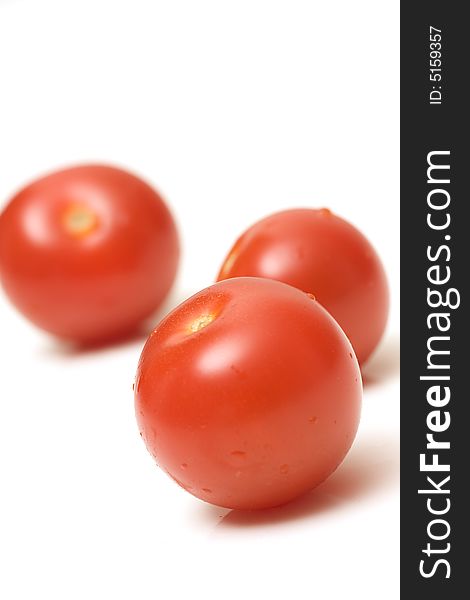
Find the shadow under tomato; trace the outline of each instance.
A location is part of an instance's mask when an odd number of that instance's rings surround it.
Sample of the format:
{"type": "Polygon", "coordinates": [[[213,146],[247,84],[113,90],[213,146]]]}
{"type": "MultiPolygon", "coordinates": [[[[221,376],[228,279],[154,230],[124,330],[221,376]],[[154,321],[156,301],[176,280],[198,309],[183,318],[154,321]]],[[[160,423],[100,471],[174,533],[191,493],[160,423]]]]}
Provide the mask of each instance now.
{"type": "Polygon", "coordinates": [[[77,343],[70,341],[62,340],[50,337],[47,344],[40,349],[40,353],[50,356],[57,357],[74,357],[89,354],[106,352],[118,348],[134,345],[143,345],[150,334],[162,319],[174,308],[194,293],[186,294],[177,289],[171,293],[164,302],[155,312],[136,328],[118,335],[109,337],[103,340],[86,343],[77,343]]]}
{"type": "MultiPolygon", "coordinates": [[[[399,445],[397,440],[380,437],[379,439],[367,439],[357,443],[344,462],[335,473],[316,489],[285,505],[276,508],[252,511],[232,510],[220,519],[216,527],[225,528],[270,526],[301,519],[312,518],[330,511],[339,509],[364,497],[381,491],[385,488],[398,485],[399,467],[399,445]]],[[[212,520],[218,513],[219,519],[224,509],[212,507],[203,507],[209,510],[212,520]]]]}
{"type": "Polygon", "coordinates": [[[387,380],[394,378],[399,374],[400,368],[400,341],[398,335],[394,334],[385,338],[369,361],[367,361],[362,371],[363,381],[364,387],[367,387],[380,384],[387,380]]]}
{"type": "Polygon", "coordinates": [[[115,337],[111,337],[100,341],[80,344],[70,341],[62,340],[51,337],[39,350],[40,354],[47,357],[58,358],[71,358],[83,356],[89,354],[97,354],[107,352],[111,350],[136,344],[143,345],[148,334],[144,330],[138,329],[115,337]]]}

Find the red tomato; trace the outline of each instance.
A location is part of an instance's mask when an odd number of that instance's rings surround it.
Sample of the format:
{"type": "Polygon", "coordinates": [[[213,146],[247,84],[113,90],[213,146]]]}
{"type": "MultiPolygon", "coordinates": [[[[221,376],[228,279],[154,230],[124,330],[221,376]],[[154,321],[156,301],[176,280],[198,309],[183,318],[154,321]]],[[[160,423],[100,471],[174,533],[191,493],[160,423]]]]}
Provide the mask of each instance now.
{"type": "Polygon", "coordinates": [[[386,326],[389,302],[386,276],[378,255],[365,237],[349,223],[325,209],[295,209],[274,214],[256,223],[238,239],[225,260],[217,279],[221,280],[233,277],[247,276],[264,277],[279,280],[313,294],[338,322],[350,340],[355,350],[359,363],[363,364],[378,344],[386,326]]]}
{"type": "Polygon", "coordinates": [[[237,278],[218,283],[196,294],[171,312],[152,333],[143,350],[138,367],[135,390],[136,414],[142,437],[158,464],[183,488],[205,501],[230,508],[253,509],[280,505],[315,487],[336,469],[350,448],[358,425],[362,392],[360,371],[350,343],[336,322],[313,298],[295,288],[276,281],[258,278],[237,278]]]}
{"type": "Polygon", "coordinates": [[[40,179],[21,190],[10,202],[0,216],[0,278],[7,293],[15,305],[36,325],[60,337],[84,343],[99,341],[128,333],[157,308],[165,297],[175,277],[179,253],[177,234],[172,216],[158,193],[137,177],[120,169],[104,166],[81,166],[56,172],[40,179]]]}

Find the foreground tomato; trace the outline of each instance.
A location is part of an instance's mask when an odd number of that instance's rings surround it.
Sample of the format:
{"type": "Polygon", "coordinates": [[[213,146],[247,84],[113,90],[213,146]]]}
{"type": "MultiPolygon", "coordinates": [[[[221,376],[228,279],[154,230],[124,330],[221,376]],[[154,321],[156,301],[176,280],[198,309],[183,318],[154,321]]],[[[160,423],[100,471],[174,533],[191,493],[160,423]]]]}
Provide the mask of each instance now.
{"type": "Polygon", "coordinates": [[[313,294],[338,322],[352,343],[360,363],[365,362],[377,345],[384,331],[388,315],[388,288],[385,273],[379,258],[370,243],[355,227],[326,209],[296,209],[273,214],[253,225],[238,239],[226,258],[218,276],[218,280],[243,276],[265,277],[279,280],[313,294]]]}
{"type": "Polygon", "coordinates": [[[284,503],[313,488],[335,470],[351,446],[358,424],[362,391],[359,368],[351,346],[341,329],[325,310],[307,294],[280,282],[257,278],[236,278],[216,284],[198,293],[171,312],[152,333],[143,350],[137,372],[135,394],[137,419],[144,441],[160,466],[186,490],[204,500],[224,507],[249,509],[275,506],[284,503]]]}
{"type": "Polygon", "coordinates": [[[106,166],[81,166],[57,172],[36,181],[19,192],[10,202],[0,217],[0,278],[7,293],[15,305],[36,325],[60,337],[86,343],[98,341],[128,333],[157,308],[169,290],[176,272],[179,251],[176,229],[171,215],[157,192],[138,178],[122,170],[106,166]]]}

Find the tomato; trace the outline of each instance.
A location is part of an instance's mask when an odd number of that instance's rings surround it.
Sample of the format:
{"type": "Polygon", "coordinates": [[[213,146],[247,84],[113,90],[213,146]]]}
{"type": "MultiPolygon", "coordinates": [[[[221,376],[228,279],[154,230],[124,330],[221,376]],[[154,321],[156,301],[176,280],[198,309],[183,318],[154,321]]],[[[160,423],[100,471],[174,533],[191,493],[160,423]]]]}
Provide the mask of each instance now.
{"type": "Polygon", "coordinates": [[[380,341],[387,322],[389,302],[388,287],[385,272],[378,256],[369,242],[355,227],[326,209],[295,209],[276,213],[254,224],[237,240],[224,262],[217,279],[221,280],[233,277],[248,276],[264,277],[279,280],[313,294],[338,322],[350,340],[355,350],[359,363],[364,363],[380,341]]]}
{"type": "Polygon", "coordinates": [[[75,167],[59,171],[37,180],[20,191],[8,204],[0,217],[0,278],[7,294],[20,311],[36,325],[59,337],[82,343],[95,342],[126,334],[154,312],[166,295],[175,277],[179,252],[176,228],[170,212],[157,192],[139,178],[125,171],[107,166],[92,165],[75,167]]]}
{"type": "Polygon", "coordinates": [[[362,392],[360,371],[350,343],[333,318],[309,295],[283,283],[261,278],[237,278],[218,283],[198,293],[173,310],[155,329],[144,347],[138,367],[135,388],[136,414],[142,437],[158,464],[183,488],[205,501],[229,508],[254,509],[280,505],[315,487],[334,471],[350,448],[358,425],[362,392]]]}

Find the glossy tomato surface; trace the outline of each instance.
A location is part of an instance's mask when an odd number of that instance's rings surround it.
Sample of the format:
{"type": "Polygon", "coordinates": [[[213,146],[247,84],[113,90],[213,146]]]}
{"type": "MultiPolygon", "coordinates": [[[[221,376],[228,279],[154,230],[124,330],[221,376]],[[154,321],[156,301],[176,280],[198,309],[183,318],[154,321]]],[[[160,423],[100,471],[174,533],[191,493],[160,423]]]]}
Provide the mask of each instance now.
{"type": "Polygon", "coordinates": [[[99,341],[130,332],[158,307],[168,292],[176,273],[179,251],[177,234],[173,218],[159,194],[139,178],[123,170],[107,166],[92,165],[72,168],[56,172],[35,181],[20,191],[10,202],[0,216],[0,279],[8,295],[20,311],[38,326],[59,337],[85,343],[99,341]]]}
{"type": "Polygon", "coordinates": [[[388,317],[389,299],[387,280],[381,261],[369,241],[353,226],[327,209],[293,209],[274,214],[256,223],[237,240],[224,262],[217,279],[221,280],[234,277],[247,276],[265,277],[282,281],[314,295],[338,322],[352,343],[360,364],[364,363],[376,347],[384,331],[388,317]]]}
{"type": "Polygon", "coordinates": [[[276,281],[258,278],[237,278],[218,283],[196,294],[171,312],[152,333],[143,350],[138,367],[135,389],[136,414],[142,437],[158,464],[182,487],[203,500],[229,508],[256,509],[280,505],[315,487],[336,469],[351,446],[359,421],[362,390],[360,371],[350,343],[335,321],[316,301],[298,289],[276,281]]]}

